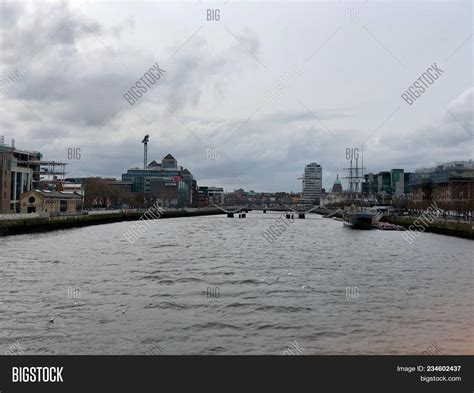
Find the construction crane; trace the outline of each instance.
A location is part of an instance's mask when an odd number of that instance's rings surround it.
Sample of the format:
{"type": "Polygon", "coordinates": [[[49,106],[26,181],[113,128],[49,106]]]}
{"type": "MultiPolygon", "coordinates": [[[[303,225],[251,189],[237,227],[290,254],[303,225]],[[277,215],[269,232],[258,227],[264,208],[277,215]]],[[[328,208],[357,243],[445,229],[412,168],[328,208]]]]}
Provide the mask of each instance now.
{"type": "Polygon", "coordinates": [[[141,143],[145,144],[144,145],[144,165],[143,169],[146,169],[147,167],[147,147],[149,139],[149,135],[147,133],[143,139],[141,143]]]}

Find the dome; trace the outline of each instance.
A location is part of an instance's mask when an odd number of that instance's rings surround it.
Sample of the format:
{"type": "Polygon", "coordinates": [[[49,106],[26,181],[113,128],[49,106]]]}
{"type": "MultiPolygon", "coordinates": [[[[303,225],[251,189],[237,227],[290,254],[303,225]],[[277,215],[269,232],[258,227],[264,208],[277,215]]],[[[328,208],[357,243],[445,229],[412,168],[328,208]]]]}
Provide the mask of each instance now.
{"type": "Polygon", "coordinates": [[[333,193],[339,193],[343,192],[343,189],[342,184],[337,174],[337,178],[334,183],[332,190],[333,193]]]}

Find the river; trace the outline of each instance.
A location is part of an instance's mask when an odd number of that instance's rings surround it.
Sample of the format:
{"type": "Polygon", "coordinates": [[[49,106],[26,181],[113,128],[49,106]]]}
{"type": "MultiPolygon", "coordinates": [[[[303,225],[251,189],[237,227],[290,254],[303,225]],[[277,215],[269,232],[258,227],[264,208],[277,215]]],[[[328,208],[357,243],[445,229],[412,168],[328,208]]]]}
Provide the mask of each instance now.
{"type": "Polygon", "coordinates": [[[2,354],[17,343],[24,354],[282,354],[295,340],[302,354],[421,354],[427,350],[442,354],[474,354],[473,269],[474,241],[428,233],[424,233],[410,246],[398,231],[360,231],[344,228],[340,222],[313,214],[285,225],[286,230],[271,245],[262,235],[282,213],[250,212],[245,219],[212,216],[154,220],[145,234],[132,245],[123,236],[134,222],[124,222],[43,233],[0,237],[0,349],[2,354]]]}

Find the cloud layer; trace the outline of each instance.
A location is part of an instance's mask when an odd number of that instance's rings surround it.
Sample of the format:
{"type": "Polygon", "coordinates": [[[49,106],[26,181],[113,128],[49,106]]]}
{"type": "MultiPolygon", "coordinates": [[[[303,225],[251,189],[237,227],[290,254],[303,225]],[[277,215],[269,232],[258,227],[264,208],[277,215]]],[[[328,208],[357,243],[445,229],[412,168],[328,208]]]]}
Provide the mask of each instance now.
{"type": "MultiPolygon", "coordinates": [[[[2,133],[7,139],[15,138],[18,147],[42,151],[47,159],[67,160],[67,148],[82,148],[81,161],[69,161],[70,176],[119,176],[129,168],[142,164],[142,135],[150,134],[149,159],[158,159],[170,152],[195,175],[199,184],[223,186],[228,190],[239,187],[261,191],[300,191],[299,179],[305,164],[315,161],[323,165],[324,186],[329,189],[336,176],[346,165],[345,148],[364,146],[364,164],[368,172],[400,167],[411,170],[449,160],[473,158],[473,91],[470,70],[472,65],[466,56],[472,43],[468,42],[449,60],[445,77],[410,108],[399,97],[414,77],[399,70],[396,76],[385,80],[386,88],[380,89],[380,80],[370,72],[364,73],[363,61],[398,68],[381,45],[397,48],[406,42],[406,36],[395,37],[393,42],[386,38],[381,25],[368,24],[369,30],[378,32],[377,42],[360,26],[341,24],[341,10],[328,9],[324,24],[310,24],[314,5],[299,11],[307,20],[289,25],[305,34],[291,42],[292,33],[279,38],[283,30],[276,24],[255,23],[256,15],[265,20],[267,8],[248,5],[234,6],[234,18],[210,26],[203,18],[205,7],[195,8],[146,4],[125,7],[109,17],[113,4],[10,2],[1,5],[1,47],[0,72],[3,76],[15,67],[22,67],[26,72],[6,93],[1,102],[2,133]],[[132,107],[121,96],[157,61],[167,73],[132,107]],[[294,64],[301,62],[302,76],[281,85],[281,78],[294,64]],[[285,58],[284,53],[294,53],[296,47],[309,55],[317,49],[317,55],[305,62],[306,56],[285,58]],[[348,58],[344,45],[361,45],[350,50],[361,54],[360,59],[348,58]],[[280,91],[276,102],[269,102],[265,93],[270,89],[280,91]],[[342,74],[341,70],[351,66],[351,60],[359,71],[357,75],[342,74]],[[220,150],[220,160],[208,159],[208,148],[220,150]],[[247,10],[253,15],[247,19],[238,17],[247,10]],[[157,15],[156,25],[148,20],[148,15],[157,15]],[[334,80],[333,87],[325,85],[327,80],[334,80]]],[[[444,31],[451,43],[462,42],[462,28],[444,31]]],[[[285,4],[267,18],[289,23],[284,16],[285,4]]],[[[433,43],[426,51],[436,52],[439,48],[433,43]]]]}

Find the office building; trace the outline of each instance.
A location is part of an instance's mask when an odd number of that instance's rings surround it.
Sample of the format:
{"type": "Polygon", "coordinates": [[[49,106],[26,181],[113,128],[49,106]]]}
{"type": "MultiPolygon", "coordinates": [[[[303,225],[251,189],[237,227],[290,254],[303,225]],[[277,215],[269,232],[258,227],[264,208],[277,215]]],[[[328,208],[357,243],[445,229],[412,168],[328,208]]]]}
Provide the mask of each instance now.
{"type": "Polygon", "coordinates": [[[409,172],[405,172],[404,169],[393,169],[390,171],[382,171],[378,173],[368,173],[364,175],[364,180],[362,184],[362,192],[364,196],[369,197],[385,196],[392,197],[406,197],[411,193],[410,182],[410,176],[413,175],[409,172]]]}
{"type": "Polygon", "coordinates": [[[197,202],[198,201],[197,207],[203,207],[214,204],[218,204],[219,205],[224,203],[224,191],[222,187],[204,186],[199,186],[198,190],[197,202]]]}
{"type": "Polygon", "coordinates": [[[183,207],[192,206],[197,197],[197,185],[190,171],[178,165],[177,161],[171,154],[167,154],[159,163],[154,160],[144,169],[134,168],[128,170],[126,174],[122,174],[122,182],[131,183],[131,188],[133,193],[143,193],[145,199],[156,201],[162,206],[169,207],[183,207]]]}
{"type": "Polygon", "coordinates": [[[304,203],[319,203],[322,193],[322,169],[321,165],[313,162],[305,166],[304,172],[303,183],[303,195],[304,203]]]}
{"type": "Polygon", "coordinates": [[[20,198],[22,194],[35,188],[54,190],[58,181],[64,180],[65,172],[65,163],[53,161],[44,161],[40,152],[21,149],[16,148],[13,139],[11,145],[5,145],[3,137],[0,137],[0,214],[20,212],[20,198]]]}
{"type": "Polygon", "coordinates": [[[474,201],[474,162],[471,160],[467,161],[458,161],[448,162],[432,168],[427,168],[416,170],[410,180],[410,184],[412,191],[414,202],[433,201],[441,203],[458,203],[460,205],[474,201]]]}

